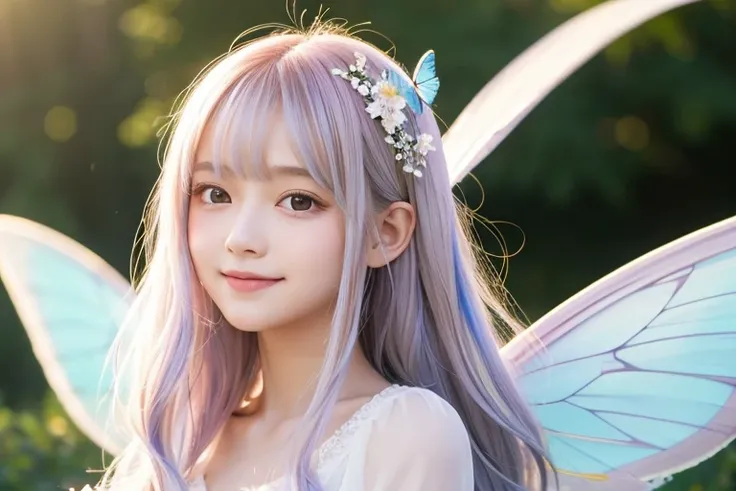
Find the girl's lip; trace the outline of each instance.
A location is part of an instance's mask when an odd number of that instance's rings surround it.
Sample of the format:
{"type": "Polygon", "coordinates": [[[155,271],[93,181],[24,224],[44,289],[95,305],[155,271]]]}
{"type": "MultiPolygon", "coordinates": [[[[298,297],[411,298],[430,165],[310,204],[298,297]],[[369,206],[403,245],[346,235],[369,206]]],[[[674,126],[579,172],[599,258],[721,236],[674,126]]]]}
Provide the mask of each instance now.
{"type": "Polygon", "coordinates": [[[278,281],[284,278],[271,277],[260,275],[259,274],[247,271],[241,271],[229,270],[222,273],[224,276],[235,279],[244,280],[271,281],[278,281]]]}
{"type": "Polygon", "coordinates": [[[268,288],[281,281],[283,279],[271,278],[241,278],[229,275],[225,275],[225,279],[231,288],[239,292],[254,292],[268,288]]]}

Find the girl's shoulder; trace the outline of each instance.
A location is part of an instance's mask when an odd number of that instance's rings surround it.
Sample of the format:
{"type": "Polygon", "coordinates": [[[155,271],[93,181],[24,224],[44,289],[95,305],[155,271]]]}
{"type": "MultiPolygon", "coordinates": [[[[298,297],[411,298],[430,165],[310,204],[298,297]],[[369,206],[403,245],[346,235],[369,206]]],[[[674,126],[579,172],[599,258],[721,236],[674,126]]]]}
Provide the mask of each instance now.
{"type": "Polygon", "coordinates": [[[404,447],[409,446],[418,447],[429,444],[438,445],[462,446],[469,443],[468,433],[464,423],[456,409],[443,398],[430,390],[418,387],[394,386],[394,388],[385,398],[373,424],[371,439],[374,444],[397,444],[404,447]]]}
{"type": "Polygon", "coordinates": [[[321,450],[319,460],[323,462],[338,454],[351,450],[363,453],[369,460],[372,455],[381,459],[391,459],[420,453],[429,459],[445,459],[449,454],[461,458],[469,457],[471,453],[470,441],[466,427],[458,413],[450,403],[432,391],[424,388],[396,385],[392,385],[377,395],[354,414],[352,418],[329,439],[321,450]]]}
{"type": "MultiPolygon", "coordinates": [[[[360,468],[359,476],[345,474],[343,482],[351,483],[348,488],[340,487],[335,489],[368,489],[391,490],[450,489],[464,491],[473,489],[473,455],[468,432],[462,419],[452,405],[431,390],[416,387],[392,386],[380,394],[365,406],[363,415],[358,414],[358,421],[354,425],[356,435],[341,451],[335,463],[341,459],[343,468],[360,468]],[[347,465],[350,460],[356,465],[347,465]]],[[[329,465],[322,470],[331,471],[329,465]]]]}

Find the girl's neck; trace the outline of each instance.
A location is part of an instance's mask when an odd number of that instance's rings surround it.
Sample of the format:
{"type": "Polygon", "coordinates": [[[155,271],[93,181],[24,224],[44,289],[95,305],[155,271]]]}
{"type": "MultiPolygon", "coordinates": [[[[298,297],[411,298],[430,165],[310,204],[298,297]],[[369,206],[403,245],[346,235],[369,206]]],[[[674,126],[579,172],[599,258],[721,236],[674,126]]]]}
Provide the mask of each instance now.
{"type": "MultiPolygon", "coordinates": [[[[300,417],[305,413],[313,395],[325,355],[330,327],[330,320],[285,328],[275,328],[258,333],[259,353],[263,379],[263,391],[257,401],[255,410],[261,418],[278,422],[300,417]]],[[[338,395],[338,400],[371,396],[389,385],[371,366],[360,347],[356,346],[352,353],[343,384],[338,395]]]]}

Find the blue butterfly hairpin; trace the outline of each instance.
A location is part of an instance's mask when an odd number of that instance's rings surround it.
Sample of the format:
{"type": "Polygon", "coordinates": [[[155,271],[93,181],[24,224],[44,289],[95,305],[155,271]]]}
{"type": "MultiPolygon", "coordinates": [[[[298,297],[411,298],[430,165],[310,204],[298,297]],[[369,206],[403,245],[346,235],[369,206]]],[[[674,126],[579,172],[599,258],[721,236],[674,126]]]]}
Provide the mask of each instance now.
{"type": "Polygon", "coordinates": [[[415,136],[406,132],[403,125],[408,121],[402,109],[407,105],[417,114],[421,114],[423,108],[422,100],[430,105],[437,93],[439,82],[434,73],[434,52],[428,51],[421,59],[411,83],[406,82],[404,77],[391,70],[382,69],[380,79],[373,79],[368,74],[366,66],[367,58],[359,52],[355,52],[355,63],[349,65],[348,72],[341,68],[332,68],[331,73],[348,81],[355,90],[363,96],[367,111],[372,119],[379,119],[387,135],[385,140],[393,149],[396,160],[401,162],[403,171],[419,177],[423,175],[422,167],[426,167],[428,153],[437,149],[431,144],[434,136],[424,133],[415,136]]]}
{"type": "Polygon", "coordinates": [[[435,54],[433,50],[428,50],[420,59],[415,69],[412,79],[412,84],[406,82],[405,78],[392,71],[388,75],[388,80],[399,89],[400,93],[406,100],[411,109],[417,114],[421,114],[423,111],[422,101],[431,107],[441,85],[436,74],[435,61],[435,54]]]}

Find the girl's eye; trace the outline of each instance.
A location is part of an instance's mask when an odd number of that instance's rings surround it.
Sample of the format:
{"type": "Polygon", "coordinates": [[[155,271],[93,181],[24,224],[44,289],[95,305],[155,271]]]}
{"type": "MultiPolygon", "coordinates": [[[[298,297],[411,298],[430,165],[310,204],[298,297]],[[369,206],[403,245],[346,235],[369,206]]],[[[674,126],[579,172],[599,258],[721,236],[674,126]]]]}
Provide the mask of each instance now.
{"type": "Polygon", "coordinates": [[[201,196],[202,201],[206,204],[217,204],[230,203],[231,201],[229,195],[225,191],[220,188],[211,186],[207,186],[200,190],[201,196]]]}
{"type": "Polygon", "coordinates": [[[310,211],[314,206],[316,204],[314,199],[309,196],[302,194],[293,194],[288,196],[279,203],[286,208],[291,211],[295,211],[300,212],[310,211]]]}

